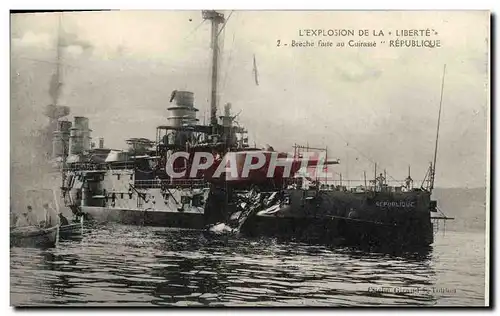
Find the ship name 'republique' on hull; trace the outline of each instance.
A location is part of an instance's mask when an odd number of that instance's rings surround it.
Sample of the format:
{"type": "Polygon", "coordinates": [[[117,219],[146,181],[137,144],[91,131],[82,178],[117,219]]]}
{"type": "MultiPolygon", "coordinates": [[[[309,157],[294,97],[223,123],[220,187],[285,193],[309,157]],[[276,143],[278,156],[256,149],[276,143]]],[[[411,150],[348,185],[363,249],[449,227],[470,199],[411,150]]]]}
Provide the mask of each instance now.
{"type": "MultiPolygon", "coordinates": [[[[272,235],[311,241],[322,241],[360,245],[428,246],[433,243],[433,226],[430,213],[436,211],[436,202],[431,200],[435,171],[435,158],[428,170],[424,187],[414,187],[410,174],[402,186],[389,186],[385,174],[375,167],[373,178],[356,187],[348,187],[340,181],[334,184],[317,176],[305,175],[301,172],[303,166],[321,171],[328,165],[339,164],[338,160],[321,159],[326,153],[326,149],[295,145],[293,155],[277,152],[271,147],[265,149],[253,148],[248,144],[247,131],[235,123],[230,104],[225,104],[223,115],[217,117],[217,92],[219,48],[217,36],[225,19],[223,15],[214,11],[203,11],[203,18],[212,24],[212,75],[210,125],[199,125],[193,92],[173,90],[167,110],[166,125],[157,126],[155,140],[140,138],[127,139],[128,150],[119,151],[105,148],[103,138],[95,149],[92,145],[88,118],[75,116],[73,124],[60,118],[54,132],[52,156],[62,170],[61,189],[64,202],[75,214],[83,214],[85,218],[101,222],[115,222],[127,224],[204,229],[214,233],[238,233],[250,236],[272,235]],[[232,154],[231,166],[218,175],[214,176],[228,152],[232,154]],[[200,157],[200,153],[214,158],[210,165],[206,160],[195,162],[204,166],[193,171],[194,157],[200,157]],[[266,158],[257,164],[253,159],[257,153],[266,158]],[[179,177],[169,176],[169,169],[185,176],[179,177]],[[312,151],[317,155],[312,159],[305,159],[312,151]],[[272,157],[278,158],[278,165],[272,166],[272,157]],[[275,167],[270,177],[268,170],[275,167]],[[175,154],[178,159],[169,159],[175,154]]],[[[301,30],[305,36],[343,36],[344,30],[301,30]]],[[[255,81],[258,85],[256,62],[254,58],[255,81]]]]}

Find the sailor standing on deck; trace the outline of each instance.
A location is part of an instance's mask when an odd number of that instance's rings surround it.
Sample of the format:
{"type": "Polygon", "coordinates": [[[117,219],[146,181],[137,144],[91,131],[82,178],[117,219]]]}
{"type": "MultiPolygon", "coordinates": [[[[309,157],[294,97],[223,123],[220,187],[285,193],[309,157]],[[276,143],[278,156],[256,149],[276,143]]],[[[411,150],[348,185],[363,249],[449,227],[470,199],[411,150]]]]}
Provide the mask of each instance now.
{"type": "Polygon", "coordinates": [[[376,178],[377,182],[378,182],[379,190],[382,191],[385,183],[385,179],[386,180],[382,173],[380,173],[379,177],[376,178]]]}

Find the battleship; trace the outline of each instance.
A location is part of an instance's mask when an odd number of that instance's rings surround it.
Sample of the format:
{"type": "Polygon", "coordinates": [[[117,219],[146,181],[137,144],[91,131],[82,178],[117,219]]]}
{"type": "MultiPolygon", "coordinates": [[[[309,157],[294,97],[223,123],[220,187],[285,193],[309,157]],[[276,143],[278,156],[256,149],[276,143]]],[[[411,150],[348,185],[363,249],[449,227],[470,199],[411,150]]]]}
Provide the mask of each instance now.
{"type": "MultiPolygon", "coordinates": [[[[92,140],[89,118],[75,115],[72,122],[68,120],[69,111],[64,107],[52,105],[47,108],[52,134],[52,161],[58,171],[62,204],[87,220],[105,223],[112,222],[135,225],[200,229],[215,233],[222,231],[247,236],[277,236],[301,240],[360,245],[387,245],[424,247],[433,244],[433,218],[447,218],[430,215],[438,212],[437,203],[431,196],[434,185],[439,129],[439,118],[434,158],[421,185],[415,185],[409,170],[407,179],[396,186],[390,185],[385,174],[375,166],[372,179],[364,179],[361,185],[352,187],[341,180],[333,182],[326,178],[304,175],[304,169],[325,170],[340,163],[340,160],[328,160],[328,149],[295,145],[292,153],[276,152],[272,146],[261,148],[249,144],[248,131],[237,123],[230,102],[224,105],[222,115],[217,116],[218,102],[218,76],[219,52],[218,36],[227,21],[222,13],[210,10],[202,12],[202,18],[211,23],[211,69],[210,124],[200,124],[193,91],[173,90],[166,108],[166,124],[157,126],[155,139],[133,138],[126,140],[128,148],[123,150],[106,148],[102,137],[97,144],[92,140]],[[229,153],[233,156],[235,175],[225,172],[214,174],[229,153]],[[266,161],[243,176],[246,162],[251,162],[256,155],[264,155],[266,161]],[[270,177],[271,157],[276,157],[282,163],[270,177]],[[194,168],[199,157],[206,157],[200,163],[208,166],[207,157],[215,163],[204,169],[194,168]],[[316,158],[305,159],[312,152],[316,158]],[[282,172],[289,166],[290,173],[282,172]]],[[[259,84],[254,56],[255,83],[259,84]]]]}

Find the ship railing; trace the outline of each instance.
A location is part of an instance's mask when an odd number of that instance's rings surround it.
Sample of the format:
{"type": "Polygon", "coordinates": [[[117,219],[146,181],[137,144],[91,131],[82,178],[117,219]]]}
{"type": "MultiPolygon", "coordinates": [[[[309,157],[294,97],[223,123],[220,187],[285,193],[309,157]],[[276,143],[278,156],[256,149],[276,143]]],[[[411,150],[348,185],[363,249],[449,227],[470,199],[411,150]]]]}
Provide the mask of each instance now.
{"type": "Polygon", "coordinates": [[[105,165],[109,168],[108,169],[118,170],[116,169],[134,169],[135,165],[135,163],[131,161],[125,161],[121,162],[116,162],[108,163],[105,165]]]}
{"type": "Polygon", "coordinates": [[[89,162],[85,163],[73,163],[69,164],[62,169],[65,171],[73,171],[92,170],[106,170],[109,168],[105,165],[107,164],[99,163],[94,163],[89,162]]]}
{"type": "Polygon", "coordinates": [[[178,187],[185,188],[204,188],[209,186],[209,183],[203,179],[160,179],[162,180],[156,179],[150,179],[146,180],[135,180],[133,185],[137,188],[143,189],[150,188],[163,188],[161,187],[174,188],[178,187]]]}
{"type": "MultiPolygon", "coordinates": [[[[372,191],[379,192],[401,192],[410,190],[405,185],[404,180],[390,180],[381,185],[371,180],[359,180],[317,179],[313,181],[308,181],[302,178],[286,179],[285,185],[289,187],[300,188],[313,188],[317,187],[321,190],[326,191],[364,192],[372,191]]],[[[409,188],[413,190],[413,187],[409,188]]]]}
{"type": "Polygon", "coordinates": [[[66,165],[63,169],[63,171],[71,171],[94,170],[111,170],[134,169],[134,163],[127,161],[125,162],[102,163],[89,162],[71,163],[66,165]]]}

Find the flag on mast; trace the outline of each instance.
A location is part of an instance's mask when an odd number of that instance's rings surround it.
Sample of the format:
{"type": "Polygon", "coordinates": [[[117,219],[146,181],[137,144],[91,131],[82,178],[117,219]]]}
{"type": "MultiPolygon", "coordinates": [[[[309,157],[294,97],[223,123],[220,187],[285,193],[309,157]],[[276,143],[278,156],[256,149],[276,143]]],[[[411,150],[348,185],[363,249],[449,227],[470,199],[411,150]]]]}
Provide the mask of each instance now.
{"type": "Polygon", "coordinates": [[[254,75],[255,83],[258,87],[259,84],[258,77],[258,74],[255,55],[254,53],[253,58],[253,71],[254,75]]]}

